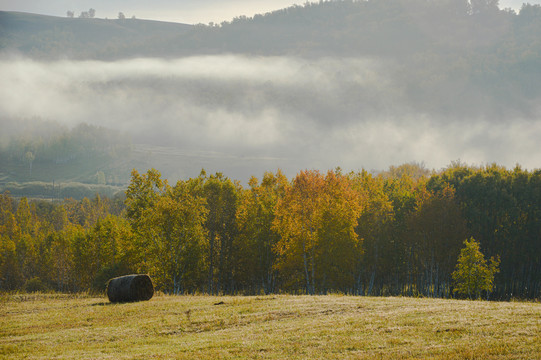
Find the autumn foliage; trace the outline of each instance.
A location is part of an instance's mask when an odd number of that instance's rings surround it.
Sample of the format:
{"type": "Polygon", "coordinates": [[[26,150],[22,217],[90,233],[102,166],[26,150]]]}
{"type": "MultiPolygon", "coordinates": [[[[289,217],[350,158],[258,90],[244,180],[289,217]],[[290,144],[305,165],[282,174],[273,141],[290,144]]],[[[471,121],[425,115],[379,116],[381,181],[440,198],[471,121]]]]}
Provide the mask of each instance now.
{"type": "Polygon", "coordinates": [[[208,175],[203,171],[199,176],[170,185],[154,168],[142,174],[134,170],[124,198],[67,199],[59,203],[13,198],[7,193],[0,195],[0,290],[103,291],[108,279],[126,274],[145,273],[152,277],[157,290],[175,294],[198,293],[227,294],[292,293],[321,294],[332,292],[362,295],[398,295],[443,297],[488,295],[493,298],[539,298],[541,293],[541,218],[541,171],[510,170],[494,165],[477,168],[456,163],[437,173],[430,173],[420,166],[408,164],[377,174],[362,171],[345,174],[339,169],[322,173],[316,170],[303,170],[290,180],[280,171],[264,174],[261,181],[252,176],[246,188],[220,173],[208,175]],[[489,258],[499,259],[489,264],[480,262],[482,283],[468,287],[474,281],[462,277],[468,264],[464,246],[471,248],[473,243],[463,241],[473,237],[489,258]]]}

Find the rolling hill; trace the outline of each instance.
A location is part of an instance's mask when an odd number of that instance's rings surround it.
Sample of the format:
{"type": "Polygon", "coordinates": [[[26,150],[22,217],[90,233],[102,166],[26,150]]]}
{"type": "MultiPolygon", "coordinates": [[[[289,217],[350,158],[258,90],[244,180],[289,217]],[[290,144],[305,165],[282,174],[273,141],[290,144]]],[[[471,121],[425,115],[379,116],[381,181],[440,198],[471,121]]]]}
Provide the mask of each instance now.
{"type": "Polygon", "coordinates": [[[7,52],[12,52],[41,59],[68,58],[76,58],[115,59],[121,54],[134,56],[147,55],[147,53],[135,51],[131,52],[125,49],[135,49],[142,48],[142,44],[147,46],[157,39],[164,42],[188,32],[194,27],[190,25],[147,20],[131,19],[116,19],[112,20],[92,18],[65,18],[26,13],[0,11],[0,50],[7,52]]]}
{"type": "MultiPolygon", "coordinates": [[[[157,167],[168,177],[196,176],[199,168],[223,171],[233,178],[247,180],[249,176],[280,167],[290,173],[305,167],[331,168],[338,165],[351,170],[367,165],[372,168],[391,161],[429,161],[436,147],[447,161],[458,158],[514,162],[537,167],[532,144],[536,144],[541,94],[541,5],[524,5],[519,13],[498,8],[493,1],[366,0],[309,3],[251,17],[238,17],[222,24],[192,25],[133,19],[118,20],[66,18],[0,11],[0,56],[6,77],[5,100],[14,88],[21,94],[0,104],[0,118],[6,138],[6,123],[38,118],[74,125],[88,123],[128,131],[132,137],[132,154],[86,168],[65,169],[66,181],[91,182],[96,173],[110,169],[123,169],[116,177],[124,182],[130,177],[126,169],[135,165],[157,167]],[[22,78],[33,86],[24,87],[22,78]],[[411,149],[406,158],[403,149],[411,149]]],[[[14,172],[4,171],[3,178],[12,181],[51,181],[50,177],[29,179],[23,153],[19,153],[14,172]]]]}

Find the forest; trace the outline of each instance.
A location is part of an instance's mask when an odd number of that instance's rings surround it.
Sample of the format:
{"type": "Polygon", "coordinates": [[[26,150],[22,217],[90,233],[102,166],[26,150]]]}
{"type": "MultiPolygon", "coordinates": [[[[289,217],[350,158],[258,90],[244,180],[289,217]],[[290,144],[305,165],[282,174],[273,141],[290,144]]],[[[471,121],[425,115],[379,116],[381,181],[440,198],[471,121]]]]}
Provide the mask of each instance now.
{"type": "Polygon", "coordinates": [[[364,171],[345,173],[339,168],[323,173],[316,170],[302,170],[291,180],[280,171],[266,172],[260,180],[252,176],[247,187],[219,173],[209,175],[203,170],[199,176],[170,185],[155,168],[143,173],[134,170],[124,197],[107,198],[98,196],[81,200],[67,199],[55,202],[12,197],[8,192],[0,196],[0,290],[11,291],[101,292],[108,278],[134,272],[150,274],[158,290],[173,294],[260,294],[265,293],[383,295],[421,296],[447,298],[456,297],[452,275],[465,239],[476,238],[484,256],[502,259],[492,291],[482,295],[492,299],[541,299],[541,170],[527,171],[518,166],[511,170],[495,164],[480,167],[454,162],[440,172],[430,172],[420,164],[408,163],[377,174],[364,171]]]}
{"type": "Polygon", "coordinates": [[[311,2],[248,18],[240,17],[218,24],[184,25],[133,19],[58,18],[29,14],[0,12],[0,117],[0,291],[101,292],[109,278],[134,272],[151,274],[157,289],[169,294],[315,294],[394,295],[450,298],[459,296],[453,274],[468,239],[477,240],[485,260],[499,265],[493,286],[482,296],[494,300],[541,299],[541,171],[508,166],[517,162],[537,170],[541,88],[541,6],[525,4],[518,12],[499,8],[497,0],[348,0],[311,2]],[[412,162],[383,171],[372,170],[414,159],[431,162],[431,167],[440,169],[443,161],[460,158],[480,166],[457,162],[434,172],[412,162]],[[343,167],[326,172],[299,169],[330,169],[338,164],[343,167]]]}

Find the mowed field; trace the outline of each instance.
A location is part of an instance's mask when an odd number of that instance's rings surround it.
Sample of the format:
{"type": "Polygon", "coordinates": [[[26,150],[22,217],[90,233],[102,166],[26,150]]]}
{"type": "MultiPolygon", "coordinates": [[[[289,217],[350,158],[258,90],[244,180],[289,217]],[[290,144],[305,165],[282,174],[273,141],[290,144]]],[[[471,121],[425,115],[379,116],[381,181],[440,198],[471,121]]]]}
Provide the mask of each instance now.
{"type": "Polygon", "coordinates": [[[110,304],[106,298],[81,295],[34,294],[26,295],[0,295],[0,359],[188,359],[246,358],[279,359],[531,359],[541,359],[541,304],[521,302],[495,302],[385,297],[319,296],[296,296],[284,295],[251,297],[157,296],[146,302],[119,304],[110,304]]]}

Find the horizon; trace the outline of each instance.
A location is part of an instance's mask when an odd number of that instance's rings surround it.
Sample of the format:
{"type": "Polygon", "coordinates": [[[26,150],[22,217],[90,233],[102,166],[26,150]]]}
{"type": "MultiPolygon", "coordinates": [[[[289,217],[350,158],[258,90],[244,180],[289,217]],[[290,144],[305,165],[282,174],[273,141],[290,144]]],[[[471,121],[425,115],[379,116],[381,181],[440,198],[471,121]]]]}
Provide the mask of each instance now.
{"type": "Polygon", "coordinates": [[[236,0],[218,1],[214,0],[186,1],[175,3],[162,0],[150,3],[139,1],[134,1],[126,4],[122,1],[107,1],[103,0],[93,1],[57,1],[45,3],[34,0],[13,1],[9,0],[0,0],[0,11],[23,12],[49,16],[66,17],[68,11],[74,12],[74,16],[78,17],[82,12],[87,11],[91,8],[96,9],[95,18],[106,19],[116,19],[120,11],[128,18],[134,16],[138,19],[191,24],[199,24],[218,23],[229,21],[238,16],[244,16],[251,17],[257,14],[262,14],[286,8],[300,3],[293,0],[236,0]]]}
{"type": "MultiPolygon", "coordinates": [[[[104,19],[116,19],[121,11],[128,18],[134,16],[138,19],[191,24],[221,23],[242,16],[252,17],[257,14],[263,14],[296,5],[301,5],[305,3],[293,0],[231,0],[221,1],[213,0],[185,1],[173,4],[167,1],[159,0],[151,4],[141,1],[134,1],[127,4],[120,0],[112,1],[99,0],[95,1],[67,1],[63,0],[44,3],[37,0],[0,0],[0,11],[22,12],[49,16],[66,17],[68,11],[72,11],[75,17],[92,8],[96,11],[95,18],[104,19]]],[[[500,1],[499,8],[510,8],[518,12],[524,2],[520,0],[507,0],[500,1]]],[[[526,1],[530,4],[540,4],[541,1],[526,1]]]]}

